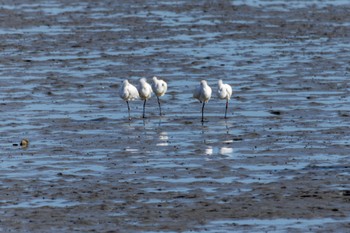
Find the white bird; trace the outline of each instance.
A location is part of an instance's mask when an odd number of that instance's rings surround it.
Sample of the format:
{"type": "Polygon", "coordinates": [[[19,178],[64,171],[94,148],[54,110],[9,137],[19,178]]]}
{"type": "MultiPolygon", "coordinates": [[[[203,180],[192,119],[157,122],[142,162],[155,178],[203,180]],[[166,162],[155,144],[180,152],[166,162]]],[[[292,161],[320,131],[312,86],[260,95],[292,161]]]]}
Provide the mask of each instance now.
{"type": "Polygon", "coordinates": [[[194,90],[193,97],[197,99],[202,103],[203,103],[202,108],[202,122],[204,122],[204,116],[203,118],[204,113],[204,109],[205,103],[207,103],[211,97],[212,91],[212,90],[205,80],[203,80],[199,83],[201,84],[194,90]]]}
{"type": "Polygon", "coordinates": [[[143,111],[143,118],[145,118],[145,109],[146,101],[151,98],[152,90],[151,85],[147,83],[147,82],[146,78],[141,78],[139,81],[138,92],[141,99],[144,100],[143,111]]]}
{"type": "Polygon", "coordinates": [[[163,96],[166,93],[167,89],[167,84],[164,80],[158,79],[155,75],[153,78],[152,88],[154,93],[156,94],[158,102],[160,114],[160,116],[162,115],[161,111],[161,107],[159,97],[163,96]]]}
{"type": "Polygon", "coordinates": [[[136,87],[128,82],[128,80],[124,80],[121,87],[119,91],[119,94],[122,99],[126,101],[128,109],[129,119],[130,120],[131,120],[130,113],[129,101],[134,100],[139,98],[139,94],[136,87]]]}
{"type": "Polygon", "coordinates": [[[228,103],[232,95],[232,87],[228,84],[224,84],[222,80],[218,80],[218,90],[217,94],[218,98],[222,99],[226,99],[225,117],[226,119],[227,117],[227,115],[228,103]]]}

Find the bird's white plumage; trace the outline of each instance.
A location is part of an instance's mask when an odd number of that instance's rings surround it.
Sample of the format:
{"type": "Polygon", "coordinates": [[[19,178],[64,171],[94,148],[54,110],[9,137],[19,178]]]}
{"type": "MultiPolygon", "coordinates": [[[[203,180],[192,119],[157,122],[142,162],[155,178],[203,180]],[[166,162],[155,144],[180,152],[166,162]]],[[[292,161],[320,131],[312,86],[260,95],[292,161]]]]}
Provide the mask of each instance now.
{"type": "Polygon", "coordinates": [[[194,90],[193,97],[197,99],[201,102],[207,103],[211,97],[212,91],[212,90],[205,80],[203,80],[199,83],[201,84],[194,90]]]}
{"type": "Polygon", "coordinates": [[[222,80],[218,80],[218,90],[217,94],[218,98],[223,99],[229,100],[231,98],[232,94],[232,87],[228,84],[224,84],[222,80]]]}
{"type": "Polygon", "coordinates": [[[199,100],[202,104],[202,116],[201,120],[203,124],[204,121],[204,107],[207,102],[208,102],[211,97],[212,90],[209,86],[205,80],[203,80],[199,83],[201,84],[194,90],[193,97],[199,100]]]}
{"type": "Polygon", "coordinates": [[[152,88],[150,84],[148,84],[146,78],[141,78],[139,81],[138,90],[140,98],[144,101],[143,108],[143,118],[145,118],[145,108],[147,100],[151,98],[152,92],[152,88]]]}
{"type": "Polygon", "coordinates": [[[232,93],[232,87],[229,85],[228,84],[224,84],[222,80],[218,80],[218,90],[217,95],[219,99],[226,99],[225,114],[225,118],[226,120],[227,116],[228,103],[231,97],[232,93]]]}
{"type": "Polygon", "coordinates": [[[119,94],[122,99],[126,101],[129,101],[134,100],[139,98],[139,94],[137,88],[133,85],[128,82],[128,80],[124,80],[121,87],[119,91],[119,94]]]}
{"type": "Polygon", "coordinates": [[[152,88],[150,84],[149,84],[145,78],[141,78],[139,81],[138,91],[139,95],[142,100],[149,100],[147,99],[151,98],[152,92],[152,88]]]}
{"type": "Polygon", "coordinates": [[[159,79],[155,76],[154,75],[153,80],[152,87],[153,91],[158,97],[162,96],[166,93],[167,89],[167,83],[163,80],[159,79]]]}
{"type": "Polygon", "coordinates": [[[156,95],[158,101],[160,117],[162,115],[161,106],[159,97],[162,96],[166,93],[167,89],[167,83],[163,80],[159,79],[155,76],[154,75],[153,80],[152,87],[153,91],[156,95]]]}
{"type": "Polygon", "coordinates": [[[130,110],[129,101],[134,100],[139,98],[139,94],[137,88],[128,82],[128,80],[124,80],[121,87],[119,91],[119,94],[122,99],[126,101],[128,109],[129,119],[130,121],[131,119],[130,114],[130,110]]]}

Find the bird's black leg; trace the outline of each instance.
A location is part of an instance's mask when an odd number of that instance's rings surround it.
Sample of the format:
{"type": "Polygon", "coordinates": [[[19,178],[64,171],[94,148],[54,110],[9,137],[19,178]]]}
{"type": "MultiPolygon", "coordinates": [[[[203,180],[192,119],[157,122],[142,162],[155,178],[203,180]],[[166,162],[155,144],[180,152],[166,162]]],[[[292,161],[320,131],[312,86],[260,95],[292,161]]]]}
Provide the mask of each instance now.
{"type": "Polygon", "coordinates": [[[202,118],[201,122],[204,122],[204,110],[205,102],[203,102],[202,109],[202,118]]]}
{"type": "Polygon", "coordinates": [[[143,111],[143,118],[145,118],[145,110],[146,100],[144,100],[143,111]]]}
{"type": "Polygon", "coordinates": [[[160,100],[158,96],[157,97],[159,107],[159,111],[160,117],[162,115],[161,108],[160,100]]]}
{"type": "Polygon", "coordinates": [[[129,103],[130,102],[126,101],[128,109],[129,120],[131,120],[130,111],[129,103]]]}

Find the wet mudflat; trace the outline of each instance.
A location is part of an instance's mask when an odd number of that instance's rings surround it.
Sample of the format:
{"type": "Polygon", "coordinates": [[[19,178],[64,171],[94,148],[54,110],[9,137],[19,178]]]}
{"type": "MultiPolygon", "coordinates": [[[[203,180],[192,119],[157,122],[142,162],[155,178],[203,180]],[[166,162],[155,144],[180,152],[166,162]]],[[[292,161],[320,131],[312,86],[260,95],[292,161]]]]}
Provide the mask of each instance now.
{"type": "Polygon", "coordinates": [[[350,177],[349,95],[350,47],[350,5],[345,1],[267,1],[104,1],[4,1],[0,8],[1,27],[0,68],[0,128],[1,132],[0,189],[0,231],[5,232],[151,232],[157,231],[188,232],[194,231],[223,232],[229,231],[267,232],[328,232],[347,229],[349,225],[350,177]],[[146,106],[147,119],[142,119],[142,101],[130,102],[132,119],[128,121],[127,106],[118,96],[118,89],[123,79],[128,78],[134,85],[141,76],[150,79],[154,74],[168,81],[168,92],[161,100],[165,116],[159,117],[156,97],[151,99],[146,106]],[[192,98],[192,91],[201,79],[206,79],[215,93],[219,77],[233,86],[234,96],[230,104],[228,119],[223,119],[225,103],[214,96],[206,106],[204,125],[200,121],[201,105],[192,98]],[[27,149],[16,146],[24,137],[30,141],[27,149]]]}

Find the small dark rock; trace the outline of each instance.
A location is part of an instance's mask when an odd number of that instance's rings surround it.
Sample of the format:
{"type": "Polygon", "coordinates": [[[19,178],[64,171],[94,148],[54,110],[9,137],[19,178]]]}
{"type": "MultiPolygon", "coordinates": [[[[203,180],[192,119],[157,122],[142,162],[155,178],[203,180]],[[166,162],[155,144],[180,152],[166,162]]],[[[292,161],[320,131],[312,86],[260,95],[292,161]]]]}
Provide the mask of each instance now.
{"type": "Polygon", "coordinates": [[[281,115],[281,112],[276,110],[271,110],[270,113],[276,115],[281,115]]]}

